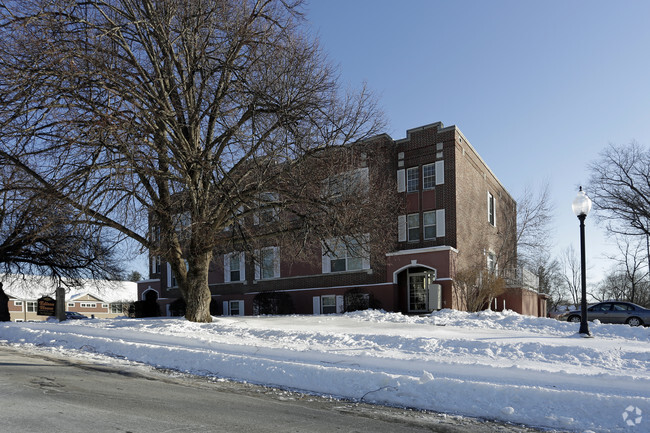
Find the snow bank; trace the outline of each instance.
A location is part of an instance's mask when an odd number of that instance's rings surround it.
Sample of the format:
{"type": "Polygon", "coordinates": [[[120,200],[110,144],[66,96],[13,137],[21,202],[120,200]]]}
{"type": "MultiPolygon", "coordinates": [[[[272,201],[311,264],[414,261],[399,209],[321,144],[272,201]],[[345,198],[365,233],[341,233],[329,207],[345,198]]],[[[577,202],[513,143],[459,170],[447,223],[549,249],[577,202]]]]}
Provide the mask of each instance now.
{"type": "Polygon", "coordinates": [[[211,324],[197,324],[173,318],[93,320],[56,323],[0,323],[0,342],[16,345],[46,347],[50,350],[73,352],[75,356],[107,356],[197,374],[299,390],[368,402],[416,408],[563,430],[603,432],[650,432],[650,329],[616,325],[590,324],[596,338],[587,339],[577,336],[577,325],[549,319],[523,316],[511,312],[497,313],[488,311],[473,314],[447,310],[419,317],[370,310],[342,315],[311,316],[219,317],[211,324]]]}

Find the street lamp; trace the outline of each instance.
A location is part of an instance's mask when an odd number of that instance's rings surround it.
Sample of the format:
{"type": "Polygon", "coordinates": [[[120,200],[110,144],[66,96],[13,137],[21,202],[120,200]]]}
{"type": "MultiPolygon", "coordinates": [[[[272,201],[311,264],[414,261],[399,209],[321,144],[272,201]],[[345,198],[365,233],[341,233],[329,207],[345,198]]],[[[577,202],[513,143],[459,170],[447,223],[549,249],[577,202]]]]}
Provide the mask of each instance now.
{"type": "Polygon", "coordinates": [[[592,202],[580,186],[579,191],[572,204],[573,211],[580,221],[580,234],[581,256],[581,276],[582,282],[581,319],[579,333],[589,337],[591,334],[588,327],[587,316],[586,285],[586,270],[585,247],[585,227],[584,222],[592,206],[592,202]]]}

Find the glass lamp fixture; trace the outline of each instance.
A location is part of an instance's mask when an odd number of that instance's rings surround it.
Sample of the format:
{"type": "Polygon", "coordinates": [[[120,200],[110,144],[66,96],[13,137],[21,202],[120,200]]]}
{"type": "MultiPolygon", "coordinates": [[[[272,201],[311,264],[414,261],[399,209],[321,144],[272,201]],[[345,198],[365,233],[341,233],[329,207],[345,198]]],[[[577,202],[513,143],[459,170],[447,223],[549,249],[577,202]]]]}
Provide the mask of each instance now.
{"type": "Polygon", "coordinates": [[[590,198],[586,194],[580,186],[579,191],[572,203],[572,208],[574,213],[577,217],[584,216],[586,217],[590,211],[592,206],[592,202],[590,198]]]}

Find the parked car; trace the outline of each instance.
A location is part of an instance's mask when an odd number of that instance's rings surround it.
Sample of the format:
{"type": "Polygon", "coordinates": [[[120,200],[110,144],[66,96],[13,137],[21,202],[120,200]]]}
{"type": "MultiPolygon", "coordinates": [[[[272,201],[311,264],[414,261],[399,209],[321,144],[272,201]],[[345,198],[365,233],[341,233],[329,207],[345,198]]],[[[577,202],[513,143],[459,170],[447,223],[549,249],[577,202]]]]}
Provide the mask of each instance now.
{"type": "MultiPolygon", "coordinates": [[[[596,319],[603,323],[626,324],[633,326],[646,326],[650,325],[650,310],[635,304],[629,302],[613,301],[608,301],[595,304],[587,308],[587,319],[591,321],[596,319]]],[[[563,314],[559,319],[571,322],[580,322],[581,318],[581,310],[577,309],[563,314]]]]}
{"type": "MultiPolygon", "coordinates": [[[[67,311],[65,312],[66,316],[66,320],[78,320],[89,319],[89,317],[77,312],[71,312],[67,311]]],[[[57,320],[56,316],[49,316],[47,319],[48,321],[53,320],[57,320]]]]}

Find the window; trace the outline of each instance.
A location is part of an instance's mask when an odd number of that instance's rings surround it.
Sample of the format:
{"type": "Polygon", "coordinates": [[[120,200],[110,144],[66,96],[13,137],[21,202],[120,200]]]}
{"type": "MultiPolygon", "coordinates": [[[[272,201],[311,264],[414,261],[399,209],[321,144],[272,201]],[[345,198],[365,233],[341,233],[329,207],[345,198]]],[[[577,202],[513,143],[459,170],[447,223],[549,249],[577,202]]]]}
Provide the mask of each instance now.
{"type": "Polygon", "coordinates": [[[495,219],[495,199],[493,195],[489,192],[488,193],[488,204],[487,202],[488,210],[488,221],[492,226],[496,226],[495,219]]]}
{"type": "Polygon", "coordinates": [[[223,315],[226,316],[230,315],[231,316],[244,316],[244,300],[231,300],[229,301],[223,301],[223,315]]]}
{"type": "Polygon", "coordinates": [[[323,273],[351,271],[366,269],[370,269],[369,257],[366,249],[367,239],[367,235],[364,235],[361,244],[357,238],[349,237],[330,240],[323,247],[323,273]]]}
{"type": "MultiPolygon", "coordinates": [[[[18,307],[22,307],[23,305],[23,301],[14,301],[14,306],[18,307]]],[[[22,311],[22,308],[21,309],[22,311]]]]}
{"type": "Polygon", "coordinates": [[[612,307],[612,304],[610,303],[602,303],[589,308],[588,307],[588,311],[600,312],[601,311],[610,311],[612,307]]]}
{"type": "Polygon", "coordinates": [[[436,211],[423,212],[423,218],[424,238],[425,240],[434,239],[436,238],[436,211]]]}
{"type": "Polygon", "coordinates": [[[66,305],[70,308],[74,308],[75,307],[75,303],[73,302],[69,303],[66,305]]]}
{"type": "Polygon", "coordinates": [[[497,264],[496,255],[492,252],[488,252],[487,255],[487,266],[488,272],[493,273],[491,274],[496,274],[498,269],[497,264]]]}
{"type": "Polygon", "coordinates": [[[122,314],[124,311],[123,304],[121,303],[112,303],[111,305],[110,303],[111,313],[114,314],[122,314]]]}
{"type": "Polygon", "coordinates": [[[27,312],[36,313],[37,311],[37,302],[33,301],[27,301],[26,304],[26,310],[27,312]]]}
{"type": "Polygon", "coordinates": [[[254,224],[267,224],[277,220],[278,212],[277,206],[279,198],[277,193],[266,192],[259,195],[258,206],[258,210],[254,217],[254,224]]]}
{"type": "Polygon", "coordinates": [[[368,167],[353,170],[328,177],[323,183],[323,195],[328,198],[334,201],[340,201],[346,196],[360,196],[364,197],[368,195],[369,189],[369,176],[368,167]]]}
{"type": "Polygon", "coordinates": [[[239,281],[240,279],[240,264],[239,255],[231,255],[230,258],[230,281],[239,281]]]}
{"type": "Polygon", "coordinates": [[[407,168],[407,192],[411,192],[418,191],[419,187],[419,171],[418,167],[407,168]]]}
{"type": "MultiPolygon", "coordinates": [[[[179,285],[178,284],[175,273],[172,270],[171,266],[168,262],[167,265],[167,288],[169,289],[173,287],[177,287],[179,285]]],[[[186,269],[186,271],[189,270],[189,264],[187,260],[184,260],[186,269]]]]}
{"type": "Polygon", "coordinates": [[[269,249],[262,251],[261,256],[261,278],[263,279],[274,278],[274,251],[269,249]]]}
{"type": "Polygon", "coordinates": [[[255,265],[256,279],[263,279],[280,278],[280,256],[279,247],[269,247],[263,249],[258,252],[258,260],[255,265]]]}
{"type": "Polygon", "coordinates": [[[81,303],[80,306],[82,308],[96,308],[96,303],[81,303]]]}
{"type": "Polygon", "coordinates": [[[321,304],[322,314],[333,314],[337,312],[336,305],[336,296],[334,295],[324,295],[322,296],[321,297],[321,304]]]}
{"type": "Polygon", "coordinates": [[[152,273],[155,274],[159,274],[161,271],[161,257],[159,256],[153,256],[152,259],[152,273]]]}
{"type": "Polygon", "coordinates": [[[410,214],[407,216],[408,232],[408,241],[420,241],[420,237],[419,214],[410,214]]]}
{"type": "Polygon", "coordinates": [[[431,189],[435,187],[436,181],[435,164],[427,164],[422,167],[423,175],[423,189],[431,189]]]}
{"type": "Polygon", "coordinates": [[[245,264],[245,257],[244,253],[237,252],[233,253],[224,255],[224,282],[232,282],[243,281],[245,278],[245,274],[244,270],[245,264]]]}

